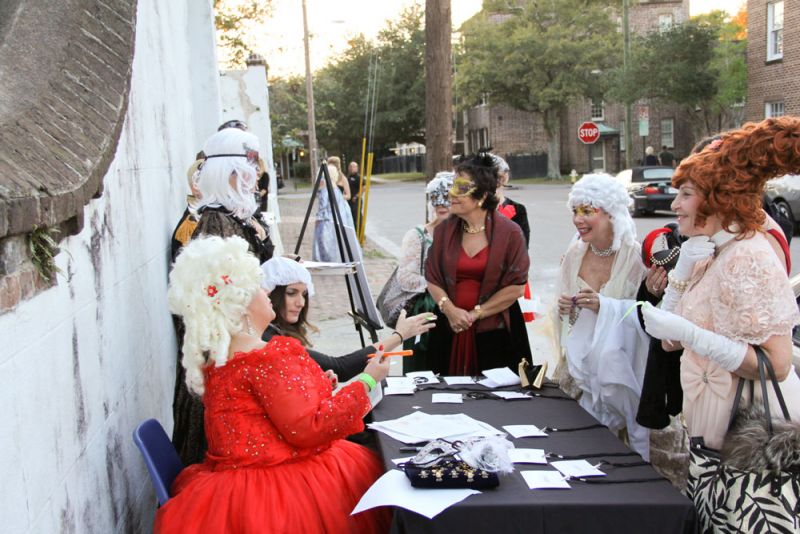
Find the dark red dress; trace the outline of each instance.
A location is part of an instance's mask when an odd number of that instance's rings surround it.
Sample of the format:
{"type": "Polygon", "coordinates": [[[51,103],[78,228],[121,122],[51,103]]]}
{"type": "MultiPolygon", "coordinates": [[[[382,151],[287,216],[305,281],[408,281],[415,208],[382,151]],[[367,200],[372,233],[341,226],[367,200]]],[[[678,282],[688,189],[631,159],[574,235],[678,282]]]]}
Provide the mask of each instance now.
{"type": "Polygon", "coordinates": [[[381,508],[350,516],[351,511],[365,492],[383,472],[382,464],[370,450],[341,438],[364,429],[362,419],[371,407],[362,383],[349,384],[333,396],[329,380],[296,339],[276,335],[264,348],[237,354],[224,366],[205,368],[205,428],[208,444],[205,462],[184,468],[173,485],[173,498],[157,511],[155,533],[269,533],[386,532],[390,518],[389,509],[381,508]]]}
{"type": "MultiPolygon", "coordinates": [[[[479,300],[480,290],[487,263],[489,246],[486,246],[472,258],[461,247],[457,264],[455,294],[453,300],[455,306],[465,310],[472,310],[479,300]]],[[[468,330],[454,334],[450,359],[450,375],[472,375],[477,374],[477,355],[475,343],[475,323],[468,330]]]]}

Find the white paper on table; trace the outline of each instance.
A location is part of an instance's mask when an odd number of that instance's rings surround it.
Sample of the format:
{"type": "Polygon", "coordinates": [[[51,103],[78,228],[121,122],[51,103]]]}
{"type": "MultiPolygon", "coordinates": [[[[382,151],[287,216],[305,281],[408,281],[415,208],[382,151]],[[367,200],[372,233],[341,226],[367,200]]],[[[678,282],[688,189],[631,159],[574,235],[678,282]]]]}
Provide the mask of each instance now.
{"type": "Polygon", "coordinates": [[[473,437],[481,437],[502,435],[501,431],[488,424],[470,417],[462,413],[454,414],[430,415],[422,411],[418,411],[397,419],[370,423],[368,427],[382,432],[397,440],[407,444],[426,442],[436,438],[455,439],[465,439],[473,437]]]}
{"type": "Polygon", "coordinates": [[[408,456],[410,457],[397,458],[390,460],[396,465],[400,465],[398,464],[404,463],[412,459],[414,457],[412,456],[408,456]]]}
{"type": "Polygon", "coordinates": [[[385,379],[388,387],[396,388],[400,387],[407,388],[414,388],[415,384],[413,378],[404,377],[398,376],[389,376],[385,379]]]}
{"type": "Polygon", "coordinates": [[[547,437],[547,434],[534,425],[506,425],[502,427],[515,438],[528,437],[547,437]]]}
{"type": "Polygon", "coordinates": [[[432,403],[463,403],[463,398],[462,394],[458,393],[434,393],[432,396],[432,403]]]}
{"type": "Polygon", "coordinates": [[[572,489],[569,484],[559,472],[547,470],[549,471],[521,471],[521,474],[530,489],[572,489]]]}
{"type": "Polygon", "coordinates": [[[423,383],[421,380],[417,383],[428,384],[439,383],[439,380],[436,376],[432,371],[418,371],[406,373],[406,377],[413,379],[418,378],[424,378],[425,380],[423,383]]]}
{"type": "Polygon", "coordinates": [[[552,466],[557,469],[565,476],[577,478],[578,477],[583,477],[606,476],[606,474],[595,467],[585,460],[565,460],[550,463],[552,466]]]}
{"type": "MultiPolygon", "coordinates": [[[[482,373],[490,382],[496,385],[490,385],[484,384],[488,387],[500,387],[516,385],[520,385],[520,377],[509,369],[508,367],[502,367],[493,369],[485,370],[482,373]]],[[[483,380],[478,383],[483,383],[487,380],[483,380]]]]}
{"type": "Polygon", "coordinates": [[[523,393],[518,392],[500,391],[495,391],[491,393],[506,400],[531,399],[531,396],[523,393]]]}
{"type": "Polygon", "coordinates": [[[509,457],[513,463],[536,464],[547,464],[547,460],[543,449],[520,448],[508,449],[509,457]]]}
{"type": "Polygon", "coordinates": [[[407,387],[397,386],[393,387],[388,385],[383,391],[384,395],[413,395],[415,392],[415,388],[411,387],[407,387]]]}
{"type": "Polygon", "coordinates": [[[434,490],[413,488],[404,473],[398,470],[390,470],[375,482],[362,497],[350,515],[381,506],[398,506],[420,514],[431,519],[447,508],[459,502],[472,495],[482,493],[476,490],[466,489],[438,489],[434,490]]]}
{"type": "Polygon", "coordinates": [[[445,376],[443,378],[448,385],[473,384],[476,382],[472,377],[468,376],[445,376]]]}

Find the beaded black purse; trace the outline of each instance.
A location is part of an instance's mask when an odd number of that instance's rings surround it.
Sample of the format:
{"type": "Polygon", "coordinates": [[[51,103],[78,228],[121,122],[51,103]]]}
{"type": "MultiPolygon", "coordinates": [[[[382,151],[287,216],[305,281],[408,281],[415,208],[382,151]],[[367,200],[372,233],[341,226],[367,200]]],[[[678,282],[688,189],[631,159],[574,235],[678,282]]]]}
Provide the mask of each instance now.
{"type": "Polygon", "coordinates": [[[458,452],[461,442],[456,441],[452,443],[445,440],[438,439],[431,442],[422,449],[415,457],[400,465],[413,486],[417,488],[438,489],[461,489],[465,488],[484,489],[494,488],[499,485],[499,478],[497,473],[471,466],[458,457],[458,452]]]}

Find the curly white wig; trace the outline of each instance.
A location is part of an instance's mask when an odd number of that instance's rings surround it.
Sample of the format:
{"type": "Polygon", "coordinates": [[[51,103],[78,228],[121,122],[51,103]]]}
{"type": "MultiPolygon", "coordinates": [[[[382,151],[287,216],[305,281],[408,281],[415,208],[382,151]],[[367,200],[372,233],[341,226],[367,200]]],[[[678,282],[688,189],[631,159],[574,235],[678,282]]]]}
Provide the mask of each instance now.
{"type": "Polygon", "coordinates": [[[217,367],[226,365],[231,336],[244,330],[243,318],[260,284],[263,276],[258,260],[248,250],[247,241],[235,236],[224,239],[216,236],[193,239],[185,246],[177,257],[170,275],[168,294],[168,304],[171,312],[182,317],[185,327],[182,364],[186,371],[186,382],[189,389],[199,395],[204,393],[203,366],[212,359],[217,367]]]}
{"type": "Polygon", "coordinates": [[[314,292],[314,287],[310,273],[307,268],[298,262],[285,257],[280,257],[276,256],[265,262],[261,266],[264,276],[261,286],[270,293],[278,286],[286,286],[297,283],[304,283],[307,288],[308,296],[313,298],[314,292]]]}
{"type": "Polygon", "coordinates": [[[589,205],[602,209],[610,216],[613,228],[613,235],[612,250],[619,250],[623,243],[631,245],[636,241],[636,231],[634,222],[629,211],[629,207],[632,202],[625,187],[618,181],[609,175],[602,173],[584,175],[579,181],[574,184],[570,192],[567,205],[571,209],[581,205],[589,205]]]}
{"type": "Polygon", "coordinates": [[[254,135],[236,128],[226,128],[215,133],[205,142],[203,150],[206,158],[196,176],[196,182],[202,196],[197,208],[208,205],[220,205],[229,210],[239,218],[246,219],[253,215],[257,207],[255,195],[258,176],[257,167],[258,157],[254,165],[247,157],[248,152],[259,151],[259,139],[254,135]],[[235,186],[231,187],[229,179],[235,175],[235,186]]]}

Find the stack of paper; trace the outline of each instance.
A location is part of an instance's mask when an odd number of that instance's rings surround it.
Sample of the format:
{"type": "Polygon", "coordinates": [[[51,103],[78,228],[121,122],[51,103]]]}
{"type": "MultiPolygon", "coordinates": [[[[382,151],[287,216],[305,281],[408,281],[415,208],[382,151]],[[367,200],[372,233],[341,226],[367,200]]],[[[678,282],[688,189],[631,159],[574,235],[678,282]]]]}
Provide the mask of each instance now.
{"type": "Polygon", "coordinates": [[[408,444],[426,442],[439,438],[451,440],[475,437],[483,437],[503,434],[502,432],[488,424],[472,418],[464,414],[431,415],[418,411],[400,418],[386,421],[370,423],[368,427],[382,432],[397,440],[408,444]]]}
{"type": "Polygon", "coordinates": [[[507,367],[502,367],[483,371],[483,375],[487,378],[483,380],[478,381],[478,383],[489,388],[493,388],[517,385],[520,385],[520,379],[518,375],[514,373],[507,367]]]}
{"type": "Polygon", "coordinates": [[[384,391],[384,395],[396,395],[413,394],[416,388],[413,379],[408,377],[393,377],[391,376],[386,378],[387,386],[384,391]]]}

